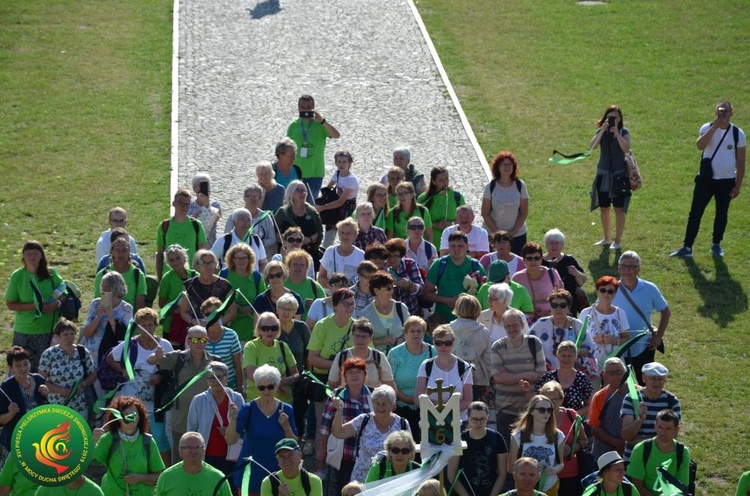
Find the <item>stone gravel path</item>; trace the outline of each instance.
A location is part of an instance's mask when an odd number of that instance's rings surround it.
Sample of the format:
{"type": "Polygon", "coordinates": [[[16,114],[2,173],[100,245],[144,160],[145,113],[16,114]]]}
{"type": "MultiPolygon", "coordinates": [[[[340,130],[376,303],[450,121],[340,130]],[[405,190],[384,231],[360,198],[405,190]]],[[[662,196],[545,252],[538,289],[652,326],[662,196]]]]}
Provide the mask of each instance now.
{"type": "Polygon", "coordinates": [[[485,165],[475,151],[447,91],[407,0],[331,0],[327,1],[273,0],[258,3],[254,0],[184,0],[180,2],[179,73],[178,186],[189,185],[193,173],[206,170],[213,178],[215,196],[228,210],[242,206],[242,189],[255,181],[254,166],[261,160],[273,161],[275,142],[285,135],[288,124],[296,118],[298,96],[308,92],[316,98],[316,108],[341,132],[341,139],[329,141],[326,151],[327,178],[333,172],[333,153],[340,148],[350,149],[355,159],[353,172],[360,178],[360,200],[370,182],[378,180],[391,164],[391,150],[396,146],[409,146],[417,168],[428,176],[431,167],[439,163],[450,168],[452,183],[478,211],[482,189],[487,180],[485,165]]]}

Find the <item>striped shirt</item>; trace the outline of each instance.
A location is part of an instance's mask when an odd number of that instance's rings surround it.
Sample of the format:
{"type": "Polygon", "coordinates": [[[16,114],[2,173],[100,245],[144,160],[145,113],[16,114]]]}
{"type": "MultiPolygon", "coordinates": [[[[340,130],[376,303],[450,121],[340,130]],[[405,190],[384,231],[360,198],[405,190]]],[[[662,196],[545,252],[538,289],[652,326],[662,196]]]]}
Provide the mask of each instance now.
{"type": "MultiPolygon", "coordinates": [[[[527,372],[545,373],[546,369],[545,360],[541,342],[536,336],[526,335],[518,347],[514,347],[507,336],[500,339],[493,344],[491,350],[491,362],[493,375],[498,372],[520,373],[527,372]],[[532,355],[529,339],[536,341],[536,356],[532,355]]],[[[516,384],[509,385],[496,383],[495,388],[496,397],[495,404],[498,411],[514,415],[519,413],[527,406],[526,393],[516,384]]]]}
{"type": "MultiPolygon", "coordinates": [[[[664,389],[657,399],[653,400],[649,398],[644,394],[644,390],[639,390],[639,401],[645,403],[647,408],[647,416],[640,429],[637,436],[632,443],[626,443],[624,459],[628,461],[635,445],[645,439],[649,439],[656,436],[656,416],[661,410],[670,409],[674,411],[681,418],[681,406],[679,401],[675,395],[665,390],[664,389]]],[[[632,400],[628,394],[624,399],[620,413],[621,417],[628,415],[632,416],[637,419],[638,415],[634,413],[632,400]]]]}
{"type": "Polygon", "coordinates": [[[237,385],[235,368],[232,356],[242,353],[242,349],[236,332],[230,328],[222,327],[222,336],[216,343],[209,340],[206,346],[206,352],[219,356],[221,360],[228,368],[228,387],[234,389],[237,385]]]}

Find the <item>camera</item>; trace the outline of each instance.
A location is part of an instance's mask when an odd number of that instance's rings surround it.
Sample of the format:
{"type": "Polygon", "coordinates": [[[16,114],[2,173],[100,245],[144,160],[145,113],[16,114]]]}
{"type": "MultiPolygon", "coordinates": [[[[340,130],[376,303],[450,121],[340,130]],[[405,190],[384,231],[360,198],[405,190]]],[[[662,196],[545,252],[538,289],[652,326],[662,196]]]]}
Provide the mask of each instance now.
{"type": "Polygon", "coordinates": [[[722,119],[725,119],[726,117],[726,109],[724,108],[719,108],[718,111],[718,117],[722,119]]]}
{"type": "Polygon", "coordinates": [[[615,126],[615,117],[613,116],[609,116],[608,115],[607,120],[609,127],[611,127],[615,126]]]}
{"type": "Polygon", "coordinates": [[[301,111],[299,112],[300,118],[310,119],[314,118],[314,112],[312,111],[301,111]]]}

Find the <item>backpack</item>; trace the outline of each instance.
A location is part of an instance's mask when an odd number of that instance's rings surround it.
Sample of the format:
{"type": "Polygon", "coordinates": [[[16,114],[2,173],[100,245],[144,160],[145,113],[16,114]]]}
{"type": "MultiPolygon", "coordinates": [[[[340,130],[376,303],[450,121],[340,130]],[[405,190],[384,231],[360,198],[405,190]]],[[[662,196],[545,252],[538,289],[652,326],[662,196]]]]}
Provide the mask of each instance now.
{"type": "MultiPolygon", "coordinates": [[[[460,358],[457,358],[457,362],[459,375],[462,380],[466,369],[472,367],[468,363],[460,358]]],[[[435,358],[430,358],[425,361],[425,370],[428,380],[431,375],[433,369],[435,358]]],[[[430,351],[430,357],[431,355],[431,350],[429,347],[430,351]]]]}
{"type": "MultiPolygon", "coordinates": [[[[152,439],[152,435],[147,433],[142,433],[142,441],[144,449],[147,468],[147,473],[150,473],[149,466],[150,468],[150,455],[152,439]]],[[[116,450],[120,442],[119,429],[115,429],[111,431],[112,439],[112,443],[110,447],[107,459],[105,466],[108,466],[110,460],[113,454],[116,450]]]]}
{"type": "MultiPolygon", "coordinates": [[[[689,480],[687,489],[691,494],[695,494],[695,481],[697,473],[697,463],[691,460],[689,470],[689,480]]],[[[676,441],[676,471],[679,472],[681,466],[684,458],[685,445],[679,441],[676,441]]],[[[646,466],[647,461],[650,456],[653,446],[654,438],[652,438],[644,441],[643,458],[643,465],[646,466]]]]}
{"type": "MultiPolygon", "coordinates": [[[[381,366],[382,352],[373,348],[373,356],[374,362],[378,371],[381,371],[381,366]]],[[[339,356],[338,362],[339,370],[342,370],[343,363],[349,354],[349,350],[343,350],[338,354],[339,356]]]]}
{"type": "MultiPolygon", "coordinates": [[[[195,233],[195,250],[196,252],[200,249],[199,242],[199,235],[201,227],[200,221],[190,217],[189,218],[192,223],[195,233]]],[[[166,236],[170,223],[170,219],[165,219],[162,223],[161,227],[162,235],[162,243],[166,248],[166,236]]]]}
{"type": "Polygon", "coordinates": [[[312,294],[313,292],[314,299],[318,299],[319,298],[318,293],[319,295],[319,291],[317,286],[313,280],[308,277],[308,279],[310,283],[312,294]]]}
{"type": "Polygon", "coordinates": [[[66,299],[62,304],[60,310],[62,316],[68,320],[74,321],[78,321],[79,317],[79,312],[82,306],[80,295],[81,294],[79,288],[74,284],[68,281],[64,281],[66,285],[66,299]]]}
{"type": "MultiPolygon", "coordinates": [[[[490,197],[492,197],[492,195],[496,186],[496,180],[493,179],[490,183],[490,197]]],[[[520,180],[519,179],[515,179],[516,188],[517,188],[519,194],[521,193],[522,189],[522,184],[520,180]]],[[[492,209],[492,205],[490,202],[490,212],[492,209]]]]}
{"type": "MultiPolygon", "coordinates": [[[[311,487],[309,474],[310,473],[303,468],[300,468],[300,473],[302,486],[304,491],[307,496],[309,496],[311,492],[311,487]]],[[[273,476],[269,478],[271,485],[271,489],[273,496],[278,496],[279,492],[279,487],[280,483],[278,478],[282,471],[278,471],[273,476]]]]}
{"type": "MultiPolygon", "coordinates": [[[[231,245],[232,239],[232,231],[231,231],[223,235],[224,241],[222,254],[219,258],[219,262],[220,266],[224,266],[224,261],[226,254],[229,249],[231,245]]],[[[251,232],[248,240],[252,250],[252,244],[251,239],[255,241],[257,246],[262,246],[262,242],[260,238],[257,234],[251,232]]],[[[257,283],[256,286],[257,289],[257,283]]]]}
{"type": "MultiPolygon", "coordinates": [[[[425,201],[423,204],[425,207],[430,208],[434,198],[437,194],[437,193],[425,199],[425,201]]],[[[461,198],[461,194],[458,192],[454,190],[453,193],[454,201],[457,207],[459,205],[461,198]]]]}
{"type": "MultiPolygon", "coordinates": [[[[435,284],[436,288],[438,286],[439,282],[445,271],[447,267],[448,260],[450,257],[450,255],[445,255],[438,260],[440,260],[438,270],[437,280],[435,284]]],[[[476,272],[480,270],[480,264],[476,259],[469,257],[471,260],[472,272],[476,272]]]]}
{"type": "MultiPolygon", "coordinates": [[[[252,271],[255,286],[255,290],[256,296],[261,293],[259,287],[262,277],[259,271],[252,271]]],[[[219,276],[226,279],[228,275],[228,269],[229,268],[225,267],[220,270],[219,276]]]]}
{"type": "MultiPolygon", "coordinates": [[[[119,383],[123,380],[122,374],[113,369],[106,361],[106,358],[111,354],[113,347],[106,352],[100,359],[97,369],[97,377],[103,390],[106,391],[111,391],[116,388],[119,383]]],[[[138,337],[133,337],[128,348],[128,354],[131,364],[134,364],[138,354],[138,347],[136,341],[138,337]]],[[[124,366],[124,352],[119,362],[124,366]]]]}
{"type": "MultiPolygon", "coordinates": [[[[187,354],[180,352],[176,360],[174,371],[163,370],[159,370],[158,373],[161,377],[161,382],[155,386],[154,406],[156,410],[160,410],[158,413],[165,414],[161,410],[164,405],[174,398],[176,394],[184,384],[180,385],[177,384],[179,374],[185,363],[187,358],[187,354]]],[[[170,405],[168,409],[172,408],[179,400],[177,400],[170,405]]]]}
{"type": "MultiPolygon", "coordinates": [[[[378,480],[384,480],[387,467],[387,454],[385,451],[381,451],[376,454],[372,464],[379,463],[379,476],[378,480]]],[[[407,466],[406,470],[407,472],[416,468],[419,468],[414,461],[410,461],[407,466]]]]}

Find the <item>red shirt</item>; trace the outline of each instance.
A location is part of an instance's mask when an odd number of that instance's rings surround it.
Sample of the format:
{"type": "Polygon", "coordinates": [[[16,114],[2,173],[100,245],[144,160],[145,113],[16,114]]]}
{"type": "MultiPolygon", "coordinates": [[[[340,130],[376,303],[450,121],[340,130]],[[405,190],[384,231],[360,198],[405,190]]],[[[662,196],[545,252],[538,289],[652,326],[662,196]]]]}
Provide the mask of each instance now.
{"type": "MultiPolygon", "coordinates": [[[[214,412],[211,429],[206,448],[206,456],[226,457],[228,446],[220,429],[220,425],[216,415],[214,412]]],[[[218,411],[222,419],[223,426],[226,427],[228,424],[228,398],[225,394],[224,400],[219,404],[218,411]]]]}

